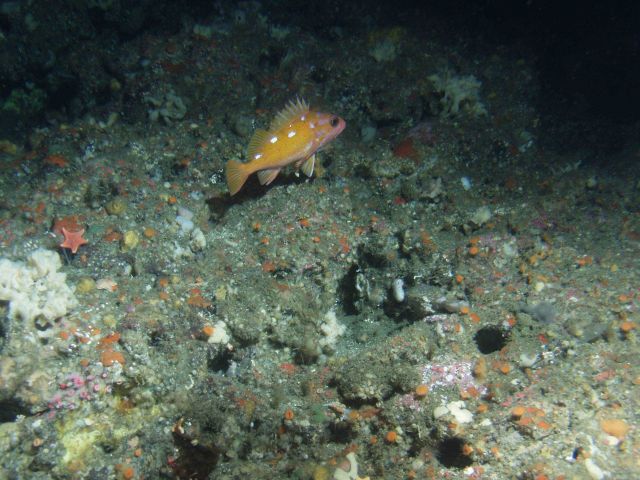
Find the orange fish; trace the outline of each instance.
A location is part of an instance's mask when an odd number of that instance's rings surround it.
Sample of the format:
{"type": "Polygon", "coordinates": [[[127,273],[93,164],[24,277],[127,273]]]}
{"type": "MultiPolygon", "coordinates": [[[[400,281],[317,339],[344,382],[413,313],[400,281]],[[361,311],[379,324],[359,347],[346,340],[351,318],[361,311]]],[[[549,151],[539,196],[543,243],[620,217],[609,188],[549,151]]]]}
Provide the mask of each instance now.
{"type": "Polygon", "coordinates": [[[293,163],[309,177],[313,174],[316,152],[339,135],[344,129],[346,125],[345,121],[336,115],[312,111],[304,100],[297,99],[289,102],[283,110],[275,117],[268,131],[260,129],[255,132],[249,143],[247,154],[250,160],[246,163],[231,160],[226,163],[226,176],[228,188],[231,195],[236,194],[243,186],[250,174],[257,172],[260,185],[268,185],[275,179],[282,168],[293,163]]]}

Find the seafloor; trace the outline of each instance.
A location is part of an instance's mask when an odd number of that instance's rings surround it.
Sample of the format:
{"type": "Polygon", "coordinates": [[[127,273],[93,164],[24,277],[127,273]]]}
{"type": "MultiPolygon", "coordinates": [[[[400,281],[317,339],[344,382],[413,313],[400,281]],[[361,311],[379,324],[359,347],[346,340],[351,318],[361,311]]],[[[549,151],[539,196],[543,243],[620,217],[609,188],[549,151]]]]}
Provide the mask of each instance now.
{"type": "Polygon", "coordinates": [[[417,29],[413,22],[337,22],[320,28],[253,3],[229,4],[200,17],[184,15],[174,31],[140,27],[100,44],[123,17],[121,2],[78,2],[47,20],[43,5],[30,12],[12,2],[2,3],[2,49],[18,58],[34,51],[17,51],[18,42],[52,43],[59,69],[74,72],[76,84],[57,90],[59,97],[74,91],[74,102],[42,100],[48,93],[45,87],[6,88],[7,55],[3,55],[3,128],[0,163],[0,479],[144,479],[167,478],[256,479],[632,479],[640,469],[638,326],[640,322],[640,142],[636,122],[613,125],[588,118],[569,122],[549,100],[535,58],[517,44],[496,45],[465,34],[450,35],[441,17],[417,29]],[[226,161],[242,158],[254,128],[266,126],[287,101],[297,96],[346,120],[347,130],[318,155],[320,164],[310,180],[289,169],[267,188],[252,177],[239,194],[229,197],[223,173],[226,161]],[[51,32],[71,36],[68,26],[103,20],[96,34],[61,47],[51,32]],[[62,236],[83,230],[84,244],[62,236]]]}

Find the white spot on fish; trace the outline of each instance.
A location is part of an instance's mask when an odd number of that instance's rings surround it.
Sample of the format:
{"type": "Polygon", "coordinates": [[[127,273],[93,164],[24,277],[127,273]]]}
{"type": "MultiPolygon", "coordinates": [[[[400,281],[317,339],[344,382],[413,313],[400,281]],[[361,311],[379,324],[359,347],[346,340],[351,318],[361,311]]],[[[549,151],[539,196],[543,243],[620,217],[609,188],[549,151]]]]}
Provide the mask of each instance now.
{"type": "Polygon", "coordinates": [[[296,132],[292,130],[292,131],[289,132],[287,136],[289,137],[287,138],[291,138],[296,135],[296,132]]]}
{"type": "Polygon", "coordinates": [[[276,136],[274,136],[270,139],[270,143],[274,144],[278,141],[278,137],[276,136]]]}
{"type": "Polygon", "coordinates": [[[315,127],[315,123],[311,122],[309,122],[309,124],[308,124],[310,129],[314,129],[315,127]]]}
{"type": "Polygon", "coordinates": [[[305,121],[306,117],[307,116],[303,115],[300,117],[300,121],[305,121]]]}
{"type": "Polygon", "coordinates": [[[258,153],[254,155],[254,160],[260,159],[262,156],[262,154],[260,153],[258,153]]]}

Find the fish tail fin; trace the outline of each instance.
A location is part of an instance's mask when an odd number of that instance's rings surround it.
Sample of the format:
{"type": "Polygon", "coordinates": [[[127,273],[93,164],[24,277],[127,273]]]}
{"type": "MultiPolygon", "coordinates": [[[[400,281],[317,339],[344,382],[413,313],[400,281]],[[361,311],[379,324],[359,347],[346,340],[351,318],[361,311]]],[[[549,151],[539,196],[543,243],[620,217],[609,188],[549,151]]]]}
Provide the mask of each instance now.
{"type": "Polygon", "coordinates": [[[229,191],[231,195],[235,195],[242,187],[246,181],[250,173],[246,167],[246,165],[238,161],[231,160],[226,163],[226,178],[229,191]]]}

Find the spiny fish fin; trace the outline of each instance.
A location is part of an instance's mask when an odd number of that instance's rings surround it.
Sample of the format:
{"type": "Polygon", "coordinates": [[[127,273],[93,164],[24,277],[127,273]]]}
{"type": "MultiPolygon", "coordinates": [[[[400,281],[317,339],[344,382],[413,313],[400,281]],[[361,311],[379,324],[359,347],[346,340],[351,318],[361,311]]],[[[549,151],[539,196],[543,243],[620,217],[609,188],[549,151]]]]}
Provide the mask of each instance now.
{"type": "Polygon", "coordinates": [[[247,151],[248,160],[250,161],[254,160],[255,155],[259,153],[262,149],[265,143],[269,137],[269,132],[263,129],[257,129],[254,133],[249,143],[247,151]]]}
{"type": "Polygon", "coordinates": [[[302,171],[306,176],[311,177],[313,174],[316,156],[313,154],[302,163],[301,168],[302,171]]]}
{"type": "Polygon", "coordinates": [[[249,175],[249,173],[246,167],[243,163],[237,161],[231,160],[226,163],[226,178],[229,191],[231,195],[236,194],[242,187],[246,181],[249,175]]]}
{"type": "Polygon", "coordinates": [[[278,130],[284,126],[288,125],[301,116],[306,114],[309,112],[310,108],[308,103],[299,97],[294,100],[290,100],[287,104],[275,117],[270,126],[270,130],[273,131],[278,130]]]}
{"type": "Polygon", "coordinates": [[[274,168],[270,169],[262,170],[257,173],[259,181],[261,185],[269,185],[277,176],[281,168],[274,168]]]}

